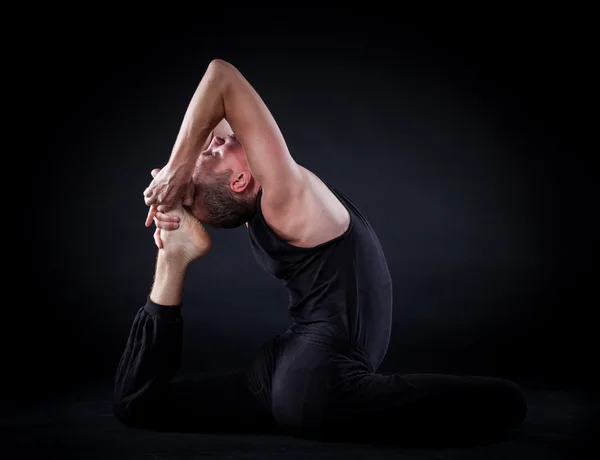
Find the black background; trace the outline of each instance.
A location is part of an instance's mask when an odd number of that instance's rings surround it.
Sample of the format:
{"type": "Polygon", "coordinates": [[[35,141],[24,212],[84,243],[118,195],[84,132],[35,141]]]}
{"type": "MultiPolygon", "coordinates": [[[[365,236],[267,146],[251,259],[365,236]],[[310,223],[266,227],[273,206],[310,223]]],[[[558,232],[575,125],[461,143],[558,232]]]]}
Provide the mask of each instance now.
{"type": "MultiPolygon", "coordinates": [[[[371,221],[386,252],[394,284],[394,323],[390,348],[381,370],[387,372],[453,372],[503,376],[545,387],[587,384],[594,372],[592,347],[596,299],[593,289],[592,252],[595,235],[594,173],[585,156],[594,150],[583,140],[590,124],[588,74],[592,56],[587,51],[591,34],[580,15],[471,12],[460,21],[442,17],[438,21],[401,19],[390,11],[322,14],[293,8],[254,14],[229,7],[147,20],[142,11],[130,16],[79,12],[76,20],[56,17],[36,30],[27,55],[24,101],[27,150],[36,156],[28,166],[33,173],[34,201],[26,210],[31,261],[18,271],[27,275],[26,287],[8,310],[5,364],[12,397],[24,396],[27,400],[88,382],[111,381],[134,316],[150,291],[156,253],[141,193],[151,179],[149,171],[166,163],[187,105],[211,58],[221,58],[233,63],[259,92],[277,120],[295,159],[346,193],[371,221]]],[[[282,286],[254,264],[245,229],[213,231],[214,250],[191,267],[184,296],[185,336],[183,371],[209,372],[243,366],[261,344],[288,326],[287,295],[282,286]]]]}

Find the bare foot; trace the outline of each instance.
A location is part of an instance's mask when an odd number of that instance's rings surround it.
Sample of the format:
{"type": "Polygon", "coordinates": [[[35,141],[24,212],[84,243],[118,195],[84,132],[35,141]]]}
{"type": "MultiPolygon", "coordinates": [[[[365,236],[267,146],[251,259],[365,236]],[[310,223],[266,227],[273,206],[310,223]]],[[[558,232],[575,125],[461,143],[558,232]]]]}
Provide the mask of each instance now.
{"type": "Polygon", "coordinates": [[[187,211],[181,203],[167,213],[157,212],[153,219],[157,228],[155,234],[155,241],[158,247],[170,256],[183,258],[190,263],[208,253],[212,246],[212,241],[208,233],[202,223],[187,211]],[[174,222],[177,217],[179,222],[174,222]]]}

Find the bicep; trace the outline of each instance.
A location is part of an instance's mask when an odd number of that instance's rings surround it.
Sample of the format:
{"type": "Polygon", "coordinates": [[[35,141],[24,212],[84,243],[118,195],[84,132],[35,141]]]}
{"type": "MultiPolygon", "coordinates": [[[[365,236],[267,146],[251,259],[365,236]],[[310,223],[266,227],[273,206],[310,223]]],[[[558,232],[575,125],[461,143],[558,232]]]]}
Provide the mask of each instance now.
{"type": "Polygon", "coordinates": [[[269,109],[256,91],[239,71],[230,64],[222,63],[226,66],[229,80],[224,93],[224,102],[225,116],[236,136],[244,146],[250,169],[253,175],[262,186],[265,191],[269,190],[278,193],[284,193],[300,182],[301,178],[299,167],[292,157],[289,151],[282,133],[269,109]]]}

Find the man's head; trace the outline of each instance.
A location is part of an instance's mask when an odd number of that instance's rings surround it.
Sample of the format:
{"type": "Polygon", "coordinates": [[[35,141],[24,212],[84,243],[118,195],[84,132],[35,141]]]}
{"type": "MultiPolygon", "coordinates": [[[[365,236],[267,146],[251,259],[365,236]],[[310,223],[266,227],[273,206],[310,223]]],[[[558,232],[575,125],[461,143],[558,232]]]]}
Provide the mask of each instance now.
{"type": "Polygon", "coordinates": [[[193,180],[195,187],[195,198],[190,210],[194,216],[204,223],[217,228],[233,228],[241,226],[250,220],[256,212],[256,198],[260,186],[252,176],[250,172],[244,148],[234,135],[223,137],[215,136],[207,149],[200,153],[193,175],[193,180]]]}

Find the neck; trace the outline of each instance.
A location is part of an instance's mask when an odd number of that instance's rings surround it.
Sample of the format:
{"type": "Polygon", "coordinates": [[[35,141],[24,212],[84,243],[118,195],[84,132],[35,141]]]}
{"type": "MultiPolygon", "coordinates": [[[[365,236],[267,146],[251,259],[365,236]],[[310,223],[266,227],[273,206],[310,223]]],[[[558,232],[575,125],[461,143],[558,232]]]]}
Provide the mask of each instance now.
{"type": "Polygon", "coordinates": [[[261,184],[258,183],[258,181],[254,180],[253,189],[253,193],[256,195],[261,188],[262,187],[261,184]]]}

